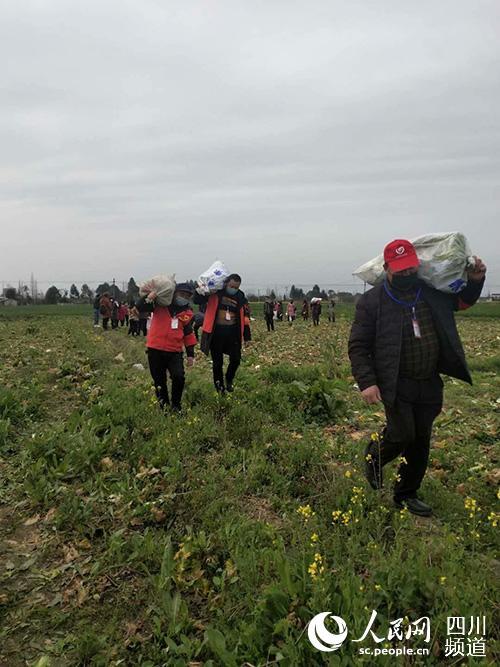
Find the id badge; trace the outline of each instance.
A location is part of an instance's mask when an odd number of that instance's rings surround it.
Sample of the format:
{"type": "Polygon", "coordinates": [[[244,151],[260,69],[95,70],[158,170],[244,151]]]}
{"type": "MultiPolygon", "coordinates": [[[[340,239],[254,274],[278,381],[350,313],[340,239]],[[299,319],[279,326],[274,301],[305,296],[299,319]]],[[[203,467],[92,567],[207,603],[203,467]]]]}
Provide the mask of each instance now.
{"type": "Polygon", "coordinates": [[[226,310],[225,319],[228,321],[232,320],[231,319],[231,317],[229,309],[226,310]]]}
{"type": "Polygon", "coordinates": [[[179,322],[178,318],[173,318],[171,321],[171,329],[178,329],[179,322]]]}
{"type": "Polygon", "coordinates": [[[415,338],[421,338],[421,332],[419,324],[417,319],[416,318],[412,318],[413,329],[415,338]]]}

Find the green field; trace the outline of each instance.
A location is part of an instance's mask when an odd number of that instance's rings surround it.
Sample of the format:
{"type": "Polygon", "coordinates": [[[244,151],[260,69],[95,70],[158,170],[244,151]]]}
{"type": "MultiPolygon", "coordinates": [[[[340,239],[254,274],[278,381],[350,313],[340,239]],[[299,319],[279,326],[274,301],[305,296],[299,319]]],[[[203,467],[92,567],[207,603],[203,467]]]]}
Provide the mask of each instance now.
{"type": "Polygon", "coordinates": [[[133,367],[137,362],[147,366],[143,339],[130,339],[122,329],[107,332],[91,327],[91,307],[56,306],[0,309],[0,666],[38,665],[261,666],[459,664],[460,658],[445,658],[447,616],[487,616],[486,659],[465,658],[461,664],[499,664],[494,622],[499,570],[497,558],[500,333],[500,304],[480,304],[458,323],[474,376],[474,387],[445,378],[445,407],[436,423],[431,463],[421,494],[436,510],[433,519],[419,519],[393,509],[389,484],[396,468],[386,470],[387,490],[373,493],[362,476],[364,444],[383,424],[383,411],[363,404],[352,382],[346,351],[352,307],[339,307],[336,325],[278,324],[275,334],[266,334],[259,305],[254,306],[253,345],[245,352],[234,394],[220,399],[212,389],[209,363],[198,351],[197,364],[188,374],[184,416],[164,416],[157,409],[148,372],[133,367]],[[375,631],[385,638],[391,619],[431,617],[431,642],[413,637],[409,646],[430,648],[430,657],[400,659],[358,655],[358,646],[375,646],[373,640],[358,645],[349,641],[362,635],[374,608],[378,613],[375,631]],[[349,640],[334,654],[317,652],[307,640],[307,623],[323,610],[343,617],[349,626],[349,640]]]}

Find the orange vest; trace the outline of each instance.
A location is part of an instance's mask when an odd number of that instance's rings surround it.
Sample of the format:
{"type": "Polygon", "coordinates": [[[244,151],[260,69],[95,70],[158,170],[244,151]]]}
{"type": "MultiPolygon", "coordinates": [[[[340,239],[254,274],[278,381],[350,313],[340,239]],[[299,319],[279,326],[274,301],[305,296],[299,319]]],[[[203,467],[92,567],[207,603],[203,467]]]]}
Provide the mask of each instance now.
{"type": "Polygon", "coordinates": [[[189,333],[185,336],[184,329],[190,322],[193,316],[193,312],[188,309],[181,311],[172,317],[168,307],[162,306],[157,306],[154,310],[151,320],[151,325],[147,334],[146,345],[149,348],[171,352],[182,352],[184,347],[196,345],[197,341],[193,332],[189,333]],[[177,328],[172,328],[172,321],[177,319],[177,328]]]}
{"type": "MultiPolygon", "coordinates": [[[[202,331],[207,334],[211,334],[213,332],[215,321],[219,307],[219,295],[217,294],[211,294],[208,299],[207,306],[203,323],[202,331]]],[[[245,322],[244,306],[242,306],[239,311],[241,338],[243,342],[245,322]]]]}

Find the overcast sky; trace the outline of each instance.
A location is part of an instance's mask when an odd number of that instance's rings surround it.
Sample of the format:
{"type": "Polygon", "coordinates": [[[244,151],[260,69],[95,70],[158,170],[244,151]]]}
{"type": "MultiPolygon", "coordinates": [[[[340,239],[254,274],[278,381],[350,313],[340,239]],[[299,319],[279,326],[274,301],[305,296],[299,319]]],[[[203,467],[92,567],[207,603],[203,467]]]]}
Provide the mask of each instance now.
{"type": "Polygon", "coordinates": [[[140,279],[159,272],[176,272],[179,279],[194,278],[217,257],[244,276],[244,287],[316,282],[325,285],[356,282],[350,274],[359,264],[378,254],[387,241],[436,231],[461,230],[489,266],[488,286],[500,292],[500,2],[496,0],[261,1],[77,0],[46,1],[3,0],[0,11],[0,225],[0,280],[28,280],[31,272],[41,281],[88,281],[140,279]]]}

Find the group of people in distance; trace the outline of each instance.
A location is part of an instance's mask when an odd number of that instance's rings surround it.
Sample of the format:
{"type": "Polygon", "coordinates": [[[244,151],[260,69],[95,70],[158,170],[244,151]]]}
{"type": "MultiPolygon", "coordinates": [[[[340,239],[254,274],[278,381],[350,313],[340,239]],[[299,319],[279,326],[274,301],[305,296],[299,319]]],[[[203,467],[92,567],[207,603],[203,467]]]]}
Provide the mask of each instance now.
{"type": "Polygon", "coordinates": [[[104,292],[102,295],[96,294],[93,304],[94,327],[100,327],[99,322],[102,318],[102,326],[103,330],[108,330],[111,323],[111,329],[128,326],[128,335],[136,336],[147,335],[147,323],[149,316],[149,312],[139,309],[134,302],[129,303],[121,302],[111,297],[109,292],[104,292]]]}
{"type": "MultiPolygon", "coordinates": [[[[267,331],[274,331],[274,321],[283,321],[284,310],[282,301],[274,299],[270,296],[266,296],[263,310],[267,328],[267,331]]],[[[310,304],[307,299],[303,299],[301,314],[303,320],[308,322],[310,314],[314,326],[319,325],[320,317],[322,310],[321,298],[313,298],[310,304]]],[[[291,327],[297,316],[297,307],[293,299],[290,299],[286,305],[286,319],[291,327]]],[[[335,322],[335,301],[331,298],[328,302],[328,318],[329,322],[335,322]]]]}
{"type": "Polygon", "coordinates": [[[232,274],[226,278],[223,288],[214,293],[206,295],[195,291],[189,283],[177,283],[171,305],[163,306],[156,303],[157,294],[153,291],[139,299],[135,306],[141,311],[149,311],[152,315],[147,338],[147,351],[149,367],[160,406],[164,408],[170,405],[174,411],[180,411],[185,380],[183,354],[185,349],[188,367],[194,366],[194,350],[199,338],[198,329],[202,330],[200,348],[205,354],[211,356],[214,387],[221,394],[233,391],[233,382],[241,360],[242,347],[248,345],[251,339],[249,306],[244,293],[240,290],[241,278],[238,274],[232,274]],[[192,302],[199,306],[202,317],[196,318],[191,307],[192,302]],[[172,389],[170,399],[167,384],[167,374],[171,377],[172,389]],[[229,356],[229,363],[224,374],[224,355],[229,356]]]}
{"type": "MultiPolygon", "coordinates": [[[[399,507],[421,516],[431,516],[432,508],[417,496],[428,465],[432,424],[442,408],[443,388],[441,373],[472,383],[453,312],[472,306],[479,298],[485,280],[486,268],[481,259],[476,258],[474,267],[468,269],[468,282],[458,294],[441,292],[424,283],[418,275],[419,260],[411,241],[395,240],[384,248],[384,281],[366,292],[358,301],[349,339],[348,350],[353,376],[364,400],[369,404],[383,403],[387,423],[380,435],[368,442],[365,451],[364,473],[372,489],[382,488],[382,467],[398,457],[402,457],[394,490],[394,503],[399,507]]],[[[186,351],[188,368],[194,365],[195,349],[201,328],[201,350],[212,358],[214,388],[221,394],[233,391],[234,379],[241,360],[242,347],[251,341],[249,306],[238,274],[230,274],[219,291],[206,295],[188,283],[177,283],[171,306],[158,305],[155,291],[139,299],[129,310],[129,320],[143,312],[145,334],[147,317],[152,315],[146,341],[149,367],[160,407],[179,411],[185,382],[183,352],[186,351]],[[167,373],[172,381],[171,398],[167,386],[167,373]],[[194,315],[191,303],[199,305],[199,312],[194,315]],[[224,355],[229,356],[229,363],[224,373],[224,355]]],[[[98,305],[105,329],[109,319],[118,327],[120,309],[104,293],[98,305]]],[[[268,296],[264,304],[264,315],[268,331],[274,330],[274,320],[283,318],[283,306],[268,296]]],[[[304,320],[308,319],[310,310],[314,324],[318,325],[322,301],[315,301],[310,305],[304,300],[301,314],[304,320]]],[[[288,321],[292,323],[296,315],[295,303],[290,299],[286,309],[288,321]]],[[[329,302],[329,320],[335,321],[334,304],[329,302]]]]}

